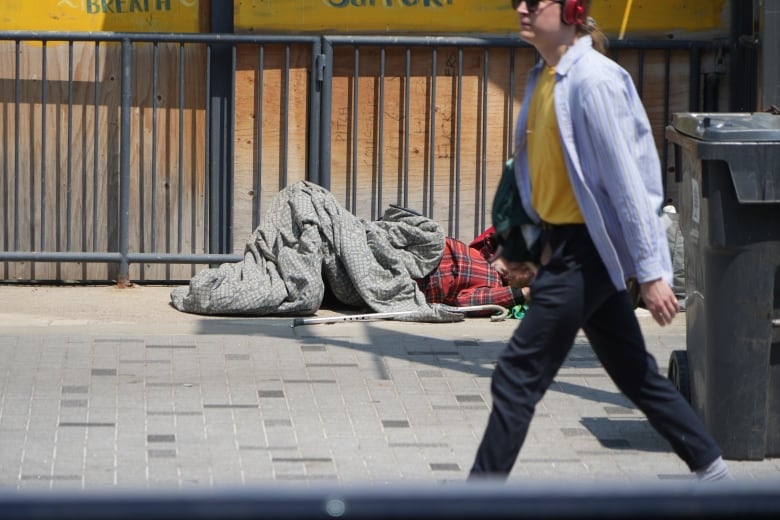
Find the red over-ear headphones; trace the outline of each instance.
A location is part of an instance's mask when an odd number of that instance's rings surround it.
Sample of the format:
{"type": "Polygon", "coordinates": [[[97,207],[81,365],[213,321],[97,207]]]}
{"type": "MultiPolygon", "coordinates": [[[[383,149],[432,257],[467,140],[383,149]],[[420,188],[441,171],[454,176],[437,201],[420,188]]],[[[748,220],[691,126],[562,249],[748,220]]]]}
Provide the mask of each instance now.
{"type": "Polygon", "coordinates": [[[569,25],[583,25],[586,20],[586,4],[587,0],[564,0],[561,4],[561,19],[564,24],[569,25]]]}

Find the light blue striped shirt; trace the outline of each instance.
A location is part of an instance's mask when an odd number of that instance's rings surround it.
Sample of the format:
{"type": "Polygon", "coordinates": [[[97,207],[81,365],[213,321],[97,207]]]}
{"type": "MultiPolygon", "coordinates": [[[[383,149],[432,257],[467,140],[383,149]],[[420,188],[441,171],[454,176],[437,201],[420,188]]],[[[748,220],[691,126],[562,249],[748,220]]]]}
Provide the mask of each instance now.
{"type": "MultiPolygon", "coordinates": [[[[647,114],[630,75],[615,62],[592,48],[591,37],[580,37],[563,56],[556,68],[555,108],[568,175],[591,237],[616,287],[621,290],[626,287],[625,280],[634,275],[640,283],[662,278],[671,284],[672,274],[670,254],[663,224],[660,216],[664,198],[660,163],[647,114]]],[[[531,187],[526,148],[526,135],[528,108],[533,90],[543,65],[541,61],[529,74],[522,109],[518,117],[515,146],[515,174],[523,204],[529,216],[538,222],[539,216],[531,205],[531,187]]]]}

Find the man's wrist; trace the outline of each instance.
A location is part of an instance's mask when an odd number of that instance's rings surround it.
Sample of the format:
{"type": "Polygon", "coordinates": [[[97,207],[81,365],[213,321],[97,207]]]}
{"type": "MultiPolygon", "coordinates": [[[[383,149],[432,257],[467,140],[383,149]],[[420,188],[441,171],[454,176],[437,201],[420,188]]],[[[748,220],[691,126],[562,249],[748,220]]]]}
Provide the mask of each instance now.
{"type": "Polygon", "coordinates": [[[517,287],[518,288],[512,287],[511,289],[513,298],[516,305],[525,304],[525,296],[523,292],[523,288],[517,287]]]}

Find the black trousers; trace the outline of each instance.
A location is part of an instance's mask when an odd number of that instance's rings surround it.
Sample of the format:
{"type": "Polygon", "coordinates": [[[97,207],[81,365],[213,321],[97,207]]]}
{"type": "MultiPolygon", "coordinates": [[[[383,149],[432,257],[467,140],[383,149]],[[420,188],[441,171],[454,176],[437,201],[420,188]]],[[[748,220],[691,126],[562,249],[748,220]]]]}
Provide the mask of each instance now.
{"type": "Polygon", "coordinates": [[[640,327],[626,293],[614,287],[584,225],[547,226],[543,236],[551,251],[550,259],[539,271],[531,287],[531,305],[498,359],[491,381],[492,410],[472,468],[470,478],[481,476],[505,477],[510,473],[524,441],[537,404],[542,398],[570,350],[579,329],[583,330],[601,363],[617,386],[646,416],[651,424],[671,445],[692,471],[703,468],[720,456],[720,450],[698,416],[669,380],[660,374],[655,359],[647,350],[640,327]]]}

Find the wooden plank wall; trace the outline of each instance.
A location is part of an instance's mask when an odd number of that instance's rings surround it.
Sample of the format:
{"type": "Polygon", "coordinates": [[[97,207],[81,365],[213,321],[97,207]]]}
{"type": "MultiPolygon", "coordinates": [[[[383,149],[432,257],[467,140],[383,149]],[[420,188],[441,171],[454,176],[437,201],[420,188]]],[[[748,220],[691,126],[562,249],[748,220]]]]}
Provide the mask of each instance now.
{"type": "MultiPolygon", "coordinates": [[[[451,236],[468,241],[490,224],[490,207],[503,163],[511,154],[509,135],[521,103],[527,72],[533,65],[534,53],[529,49],[517,49],[514,55],[514,92],[510,92],[510,50],[494,49],[488,52],[487,84],[484,80],[485,49],[464,49],[460,58],[456,48],[438,50],[436,91],[432,93],[431,48],[410,49],[409,80],[406,86],[406,49],[390,48],[386,51],[384,75],[380,69],[380,49],[368,46],[358,49],[358,81],[354,78],[355,48],[336,47],[334,56],[331,161],[331,190],[341,203],[361,218],[378,219],[389,203],[400,204],[422,212],[438,221],[451,236]],[[462,62],[462,81],[457,81],[458,59],[462,62]],[[486,98],[487,113],[483,114],[483,94],[486,98]],[[430,163],[434,180],[431,194],[430,163]],[[408,89],[410,106],[405,106],[408,89]],[[404,155],[408,149],[408,162],[404,162],[404,155]],[[482,128],[483,115],[488,125],[482,128]],[[435,127],[431,128],[433,110],[435,127]],[[406,138],[407,114],[409,134],[406,138]]],[[[640,59],[639,51],[623,51],[616,58],[630,72],[641,89],[659,151],[662,156],[666,119],[675,111],[689,111],[689,64],[687,51],[672,51],[669,56],[669,88],[666,92],[666,51],[645,51],[640,59]],[[668,95],[668,112],[663,108],[668,95]]],[[[252,111],[241,107],[252,106],[252,93],[240,94],[237,126],[243,137],[253,130],[252,111]]],[[[237,153],[237,161],[241,161],[244,180],[236,182],[248,186],[249,153],[237,153]]],[[[272,160],[278,149],[278,140],[262,143],[263,156],[272,160]]],[[[302,178],[305,164],[301,159],[297,166],[291,164],[290,181],[302,178]]],[[[263,198],[271,197],[275,178],[263,183],[263,198]]],[[[277,176],[277,164],[262,167],[264,180],[268,173],[277,176]]],[[[670,199],[674,199],[673,173],[669,173],[670,199]]],[[[271,100],[266,100],[265,114],[277,108],[271,100]]],[[[266,74],[267,89],[274,93],[275,83],[266,74]]],[[[237,146],[249,147],[249,139],[237,138],[237,146]]],[[[304,121],[295,117],[300,133],[305,131],[304,121]]],[[[292,142],[302,142],[303,136],[292,134],[292,142]]],[[[236,226],[248,220],[237,215],[236,226]]],[[[237,207],[243,193],[237,193],[237,207]]],[[[236,250],[242,244],[236,236],[236,250]]]]}
{"type": "MultiPolygon", "coordinates": [[[[352,48],[339,48],[334,58],[332,170],[332,190],[355,213],[366,218],[378,218],[390,203],[399,204],[424,213],[438,221],[451,236],[470,238],[482,227],[481,216],[492,200],[483,201],[483,192],[491,199],[504,163],[511,153],[509,137],[519,105],[521,88],[510,91],[510,50],[504,49],[489,50],[489,69],[485,82],[485,50],[480,48],[439,48],[436,57],[437,64],[435,90],[432,80],[432,50],[428,48],[411,48],[408,84],[406,74],[407,60],[405,47],[387,49],[384,85],[381,84],[379,49],[360,49],[360,67],[357,85],[358,106],[354,107],[355,91],[352,48]],[[385,120],[379,136],[379,116],[385,120]],[[379,98],[382,88],[385,93],[382,107],[379,98]],[[483,94],[486,94],[486,114],[483,108],[483,94]],[[463,78],[458,82],[459,61],[463,78]],[[358,158],[356,165],[351,161],[355,151],[358,158]],[[483,151],[486,155],[486,165],[481,164],[483,151]],[[358,194],[354,201],[349,197],[354,191],[358,194]],[[408,162],[404,163],[404,155],[408,149],[408,162]],[[488,124],[483,128],[483,116],[488,124]]],[[[521,86],[533,59],[532,51],[517,52],[514,85],[521,86]]]]}
{"type": "Polygon", "coordinates": [[[268,203],[284,186],[305,179],[308,159],[309,75],[312,59],[310,45],[240,45],[237,51],[235,130],[235,171],[233,203],[233,253],[242,254],[248,238],[257,226],[268,203]]]}

